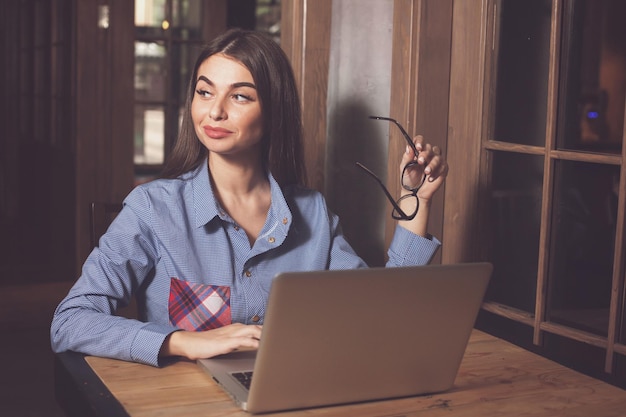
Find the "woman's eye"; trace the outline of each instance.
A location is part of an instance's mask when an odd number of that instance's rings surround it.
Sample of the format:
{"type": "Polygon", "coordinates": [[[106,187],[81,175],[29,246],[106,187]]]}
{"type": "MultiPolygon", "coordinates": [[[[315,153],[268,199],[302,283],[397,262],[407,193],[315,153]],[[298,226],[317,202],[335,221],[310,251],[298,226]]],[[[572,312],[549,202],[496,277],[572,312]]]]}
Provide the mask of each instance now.
{"type": "Polygon", "coordinates": [[[210,92],[202,89],[197,89],[196,92],[199,96],[204,97],[208,97],[212,94],[210,92]]]}
{"type": "Polygon", "coordinates": [[[251,97],[240,93],[232,94],[235,101],[239,102],[243,102],[252,101],[252,99],[251,97]]]}

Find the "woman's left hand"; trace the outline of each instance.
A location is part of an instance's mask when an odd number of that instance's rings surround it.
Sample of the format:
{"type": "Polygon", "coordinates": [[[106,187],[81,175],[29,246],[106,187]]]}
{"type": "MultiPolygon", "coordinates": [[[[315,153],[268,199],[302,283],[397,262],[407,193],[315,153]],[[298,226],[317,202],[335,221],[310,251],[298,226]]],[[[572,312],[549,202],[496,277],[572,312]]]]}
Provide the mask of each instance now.
{"type": "Polygon", "coordinates": [[[439,189],[448,173],[448,164],[443,156],[439,147],[426,142],[423,136],[419,135],[413,138],[418,153],[416,156],[410,146],[407,146],[402,158],[400,169],[402,176],[402,171],[405,165],[413,161],[417,161],[417,165],[408,168],[405,173],[404,184],[414,187],[418,187],[422,179],[422,175],[426,175],[424,182],[417,194],[421,204],[428,203],[436,191],[439,189]]]}

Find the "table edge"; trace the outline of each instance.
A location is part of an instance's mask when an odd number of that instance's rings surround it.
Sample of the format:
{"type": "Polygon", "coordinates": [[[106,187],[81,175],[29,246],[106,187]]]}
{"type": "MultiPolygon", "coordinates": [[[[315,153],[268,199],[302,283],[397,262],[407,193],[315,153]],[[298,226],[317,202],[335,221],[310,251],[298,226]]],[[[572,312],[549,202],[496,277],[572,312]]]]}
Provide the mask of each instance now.
{"type": "Polygon", "coordinates": [[[103,417],[131,417],[122,405],[106,386],[85,360],[85,355],[77,352],[68,351],[54,354],[54,385],[55,399],[59,405],[68,416],[103,417]],[[80,395],[71,395],[76,392],[80,395]]]}

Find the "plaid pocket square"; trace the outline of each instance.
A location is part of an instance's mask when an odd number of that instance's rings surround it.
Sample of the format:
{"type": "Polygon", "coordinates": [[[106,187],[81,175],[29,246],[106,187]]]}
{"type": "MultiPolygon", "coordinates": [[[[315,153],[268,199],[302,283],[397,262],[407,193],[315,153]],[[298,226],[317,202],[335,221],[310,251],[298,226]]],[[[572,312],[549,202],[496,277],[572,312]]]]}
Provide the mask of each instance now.
{"type": "Polygon", "coordinates": [[[185,330],[194,331],[209,330],[231,324],[230,287],[226,286],[219,286],[191,283],[171,277],[168,311],[171,324],[185,330]]]}

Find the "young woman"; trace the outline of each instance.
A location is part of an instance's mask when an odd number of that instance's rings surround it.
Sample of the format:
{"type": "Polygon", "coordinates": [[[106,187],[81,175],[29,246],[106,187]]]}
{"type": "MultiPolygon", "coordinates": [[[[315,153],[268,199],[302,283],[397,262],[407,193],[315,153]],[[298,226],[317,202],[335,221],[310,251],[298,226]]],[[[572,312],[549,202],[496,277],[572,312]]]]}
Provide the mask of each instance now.
{"type": "MultiPolygon", "coordinates": [[[[165,167],[163,178],[137,187],[128,196],[121,211],[84,264],[82,274],[54,314],[51,329],[52,348],[57,352],[70,350],[159,366],[161,357],[180,356],[193,359],[210,357],[244,347],[257,348],[261,334],[265,308],[273,277],[283,271],[341,269],[366,267],[344,238],[337,217],[329,211],[321,194],[305,188],[300,106],[292,70],[284,53],[276,43],[255,31],[231,30],[213,41],[198,57],[191,79],[179,138],[165,167]],[[129,303],[132,296],[137,300],[140,321],[116,316],[116,309],[129,303]]],[[[448,169],[446,161],[418,136],[415,140],[417,155],[410,146],[402,157],[401,168],[415,160],[408,177],[428,176],[417,195],[420,203],[418,213],[412,220],[400,221],[389,249],[388,267],[427,264],[441,244],[426,233],[430,198],[442,183],[448,169]]]]}

